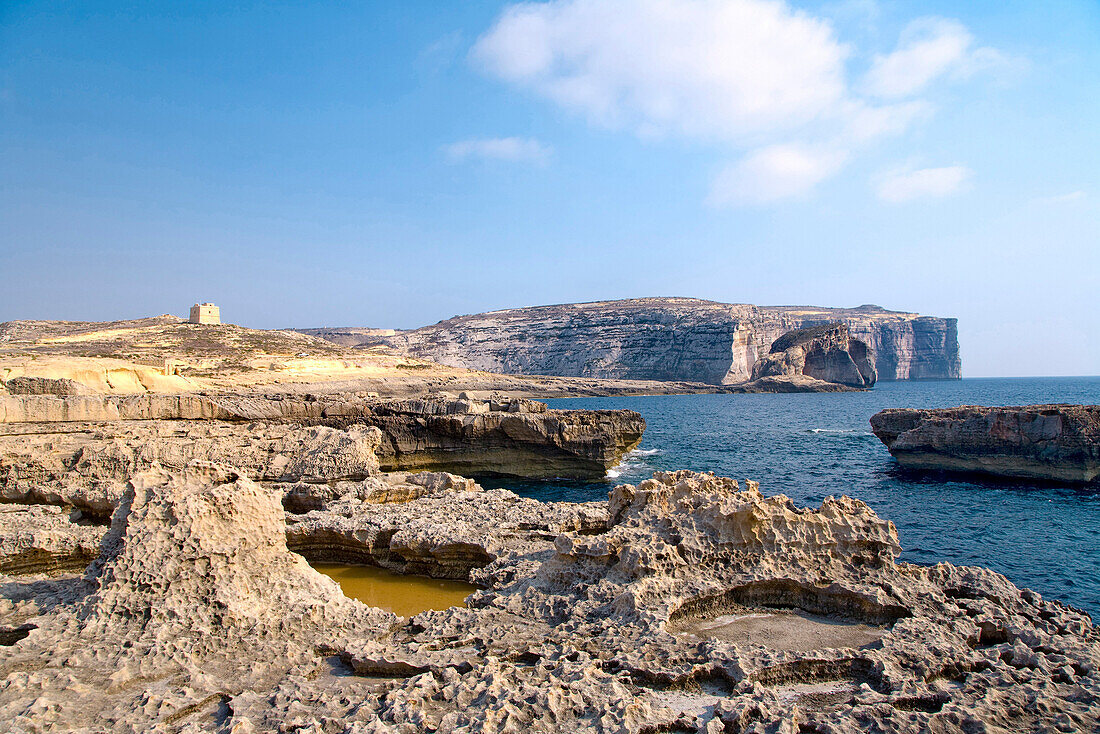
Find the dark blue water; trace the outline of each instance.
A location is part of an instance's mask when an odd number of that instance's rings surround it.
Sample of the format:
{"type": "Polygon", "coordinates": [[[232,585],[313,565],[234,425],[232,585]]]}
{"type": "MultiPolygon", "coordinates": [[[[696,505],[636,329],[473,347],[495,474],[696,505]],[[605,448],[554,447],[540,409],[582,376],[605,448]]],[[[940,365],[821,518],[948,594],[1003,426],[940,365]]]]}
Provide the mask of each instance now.
{"type": "Polygon", "coordinates": [[[870,392],[826,394],[707,395],[549,400],[554,408],[628,408],[640,412],[649,424],[640,448],[604,482],[500,483],[521,494],[546,500],[582,501],[605,498],[613,484],[641,481],[657,469],[711,470],[720,475],[758,480],[764,493],[787,493],[799,506],[819,504],[825,496],[844,494],[861,499],[897,526],[905,560],[925,564],[943,561],[994,568],[1017,584],[1100,615],[1100,488],[974,479],[957,475],[917,473],[901,469],[869,428],[869,416],[887,407],[946,407],[969,404],[1010,405],[1063,402],[1100,405],[1100,378],[1008,378],[952,381],[880,383],[870,392]]]}

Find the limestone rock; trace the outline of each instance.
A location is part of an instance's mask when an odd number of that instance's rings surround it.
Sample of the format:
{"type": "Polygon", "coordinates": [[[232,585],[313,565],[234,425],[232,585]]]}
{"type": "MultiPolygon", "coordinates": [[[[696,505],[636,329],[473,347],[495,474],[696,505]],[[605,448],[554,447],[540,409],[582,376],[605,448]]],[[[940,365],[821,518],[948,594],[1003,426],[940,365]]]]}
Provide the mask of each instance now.
{"type": "Polygon", "coordinates": [[[799,329],[785,334],[773,343],[768,354],[760,358],[753,367],[752,380],[756,381],[766,377],[805,376],[826,382],[842,384],[854,388],[870,388],[876,383],[877,375],[866,343],[850,337],[847,327],[842,322],[799,329]]]}
{"type": "Polygon", "coordinates": [[[473,570],[481,568],[504,556],[550,550],[554,536],[567,531],[587,533],[604,531],[608,522],[606,503],[545,503],[522,498],[506,490],[485,490],[471,482],[441,474],[420,474],[403,480],[424,482],[421,493],[405,501],[365,502],[360,497],[379,497],[378,479],[357,483],[341,483],[342,494],[305,513],[287,515],[287,540],[289,547],[312,560],[375,565],[403,573],[414,573],[443,578],[468,579],[473,570]],[[365,490],[354,485],[370,486],[365,490]]]}
{"type": "Polygon", "coordinates": [[[335,583],[286,550],[279,497],[243,477],[220,485],[217,480],[233,471],[211,467],[172,475],[158,470],[133,477],[114,517],[100,556],[83,578],[60,592],[41,584],[29,593],[4,583],[8,617],[20,620],[24,606],[40,613],[27,621],[29,633],[5,653],[0,691],[0,715],[15,731],[46,730],[131,731],[180,728],[180,719],[211,720],[228,697],[250,686],[274,688],[289,670],[311,666],[318,647],[334,643],[344,630],[371,637],[389,628],[395,617],[344,597],[335,583]]]}
{"type": "Polygon", "coordinates": [[[355,419],[337,418],[326,421],[329,425],[367,424],[381,429],[384,438],[377,452],[381,467],[388,471],[443,471],[466,475],[492,474],[523,477],[601,478],[628,452],[640,444],[646,421],[634,410],[549,410],[535,401],[514,401],[505,406],[493,405],[492,401],[425,399],[380,403],[355,419]],[[506,411],[492,411],[491,407],[506,407],[506,411]]]}
{"type": "Polygon", "coordinates": [[[312,482],[296,482],[283,489],[283,504],[288,511],[299,514],[323,508],[336,500],[353,500],[359,503],[378,504],[408,502],[427,495],[451,491],[473,492],[481,489],[474,480],[444,472],[420,472],[416,473],[394,472],[358,481],[312,482]]]}
{"type": "MultiPolygon", "coordinates": [[[[0,424],[75,424],[50,430],[56,434],[84,432],[83,423],[97,423],[96,435],[148,433],[141,422],[180,421],[179,430],[201,435],[209,429],[194,421],[214,422],[224,428],[219,435],[229,435],[235,422],[250,421],[260,425],[294,422],[321,424],[343,430],[373,425],[383,431],[382,443],[375,448],[384,468],[390,471],[446,471],[464,474],[496,474],[526,477],[601,478],[640,442],[646,423],[638,412],[623,410],[549,410],[544,403],[522,399],[455,397],[437,394],[409,400],[390,401],[328,396],[274,394],[270,395],[166,396],[161,395],[76,397],[14,396],[0,397],[0,424]]],[[[177,450],[188,454],[182,461],[162,460],[163,464],[179,467],[194,459],[227,460],[250,468],[262,459],[241,458],[198,455],[202,450],[181,445],[177,450]]],[[[315,466],[323,459],[316,451],[335,450],[332,461],[346,454],[346,448],[331,445],[344,439],[332,433],[316,439],[307,461],[315,466]]],[[[338,478],[331,470],[316,477],[318,481],[338,478]]],[[[5,452],[3,432],[0,432],[0,463],[5,452]]],[[[119,479],[138,469],[130,465],[119,479]]],[[[289,473],[302,473],[297,466],[288,466],[289,473]]]]}
{"type": "Polygon", "coordinates": [[[728,392],[753,394],[760,393],[824,393],[857,391],[865,388],[856,388],[836,382],[830,382],[803,375],[782,375],[780,376],[765,376],[727,388],[728,392]]]}
{"type": "Polygon", "coordinates": [[[226,467],[203,465],[178,473],[142,474],[129,483],[100,556],[83,579],[0,579],[0,714],[13,730],[459,732],[831,731],[1093,731],[1100,725],[1100,636],[1086,613],[1046,600],[987,569],[899,563],[896,529],[856,499],[829,497],[816,508],[798,508],[786,497],[764,495],[756,484],[692,472],[660,472],[642,484],[616,487],[605,504],[538,503],[502,490],[469,490],[450,478],[409,502],[364,503],[356,490],[321,499],[321,509],[286,516],[289,545],[335,539],[333,547],[366,551],[374,562],[404,570],[462,569],[481,587],[464,608],[425,612],[406,621],[337,596],[336,588],[285,550],[279,492],[265,489],[226,467]]]}
{"type": "Polygon", "coordinates": [[[95,394],[95,391],[79,382],[66,378],[50,378],[21,376],[12,378],[2,383],[7,393],[17,395],[43,395],[66,396],[95,394]]]}
{"type": "Polygon", "coordinates": [[[961,375],[956,320],[888,311],[872,305],[847,310],[812,307],[770,307],[719,303],[687,298],[645,298],[639,299],[513,309],[458,317],[379,340],[411,355],[453,366],[507,373],[601,378],[704,382],[714,385],[743,383],[750,378],[753,366],[780,336],[793,330],[841,321],[853,338],[865,343],[879,379],[957,378],[961,375]]]}
{"type": "Polygon", "coordinates": [[[79,517],[79,513],[67,511],[55,506],[1,504],[0,509],[0,573],[22,575],[37,573],[54,573],[62,571],[82,571],[99,553],[99,547],[105,531],[103,526],[74,521],[74,516],[79,517]]]}
{"type": "Polygon", "coordinates": [[[913,468],[976,472],[1008,477],[1078,482],[1090,482],[1100,476],[1100,406],[1068,405],[1034,405],[1013,407],[968,406],[940,409],[887,409],[871,417],[871,428],[901,465],[913,468]]]}
{"type": "Polygon", "coordinates": [[[156,466],[180,470],[195,462],[231,464],[244,475],[256,480],[291,482],[300,481],[324,482],[365,477],[379,473],[375,452],[382,438],[379,429],[357,425],[344,430],[320,426],[306,427],[284,424],[237,424],[209,421],[188,423],[148,421],[82,426],[73,431],[0,434],[0,499],[71,505],[101,516],[109,515],[120,499],[127,478],[156,466]]]}

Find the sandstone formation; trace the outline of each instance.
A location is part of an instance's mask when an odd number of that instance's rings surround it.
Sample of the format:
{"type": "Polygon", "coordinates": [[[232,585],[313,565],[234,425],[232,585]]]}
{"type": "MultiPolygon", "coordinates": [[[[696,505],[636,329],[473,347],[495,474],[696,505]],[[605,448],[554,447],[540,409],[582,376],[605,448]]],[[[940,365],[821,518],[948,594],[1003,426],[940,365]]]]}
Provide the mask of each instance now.
{"type": "Polygon", "coordinates": [[[341,597],[335,586],[286,549],[279,495],[221,466],[200,465],[172,475],[155,469],[128,482],[100,555],[81,579],[0,578],[0,716],[13,730],[461,732],[848,732],[1092,731],[1100,724],[1100,637],[1086,614],[1040,597],[983,568],[899,564],[896,529],[856,499],[828,498],[815,510],[708,473],[670,472],[612,490],[607,503],[547,505],[443,478],[435,489],[402,504],[359,502],[357,490],[319,498],[319,509],[287,517],[290,542],[340,537],[330,548],[360,547],[393,566],[467,572],[481,588],[467,605],[403,619],[341,597]]]}
{"type": "Polygon", "coordinates": [[[871,418],[871,428],[900,464],[911,468],[975,472],[1006,477],[1090,483],[1100,475],[1100,406],[1068,405],[1033,405],[1016,407],[993,407],[971,406],[931,410],[891,409],[879,412],[871,418]]]}
{"type": "MultiPolygon", "coordinates": [[[[961,377],[956,320],[887,311],[874,305],[850,309],[828,309],[812,307],[768,307],[719,303],[686,298],[647,298],[630,300],[522,308],[457,317],[390,337],[365,337],[364,344],[385,343],[407,354],[454,366],[508,373],[577,376],[600,378],[693,381],[725,386],[748,381],[755,363],[784,332],[838,321],[847,327],[851,337],[868,345],[879,380],[961,377]]],[[[324,337],[325,330],[308,330],[324,337]]]]}
{"type": "Polygon", "coordinates": [[[870,388],[875,384],[877,376],[867,345],[862,341],[850,337],[847,327],[842,322],[799,329],[785,334],[772,343],[769,353],[759,359],[753,367],[752,381],[767,377],[806,376],[825,382],[836,383],[855,388],[870,388]]]}

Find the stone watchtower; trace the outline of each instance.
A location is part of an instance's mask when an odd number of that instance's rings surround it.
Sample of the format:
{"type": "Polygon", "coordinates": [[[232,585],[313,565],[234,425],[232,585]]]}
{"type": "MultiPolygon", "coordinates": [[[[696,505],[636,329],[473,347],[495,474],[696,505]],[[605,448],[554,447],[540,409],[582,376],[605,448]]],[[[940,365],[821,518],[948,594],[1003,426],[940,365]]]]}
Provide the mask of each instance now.
{"type": "Polygon", "coordinates": [[[194,304],[190,310],[190,323],[201,324],[220,325],[220,308],[211,303],[194,304]]]}

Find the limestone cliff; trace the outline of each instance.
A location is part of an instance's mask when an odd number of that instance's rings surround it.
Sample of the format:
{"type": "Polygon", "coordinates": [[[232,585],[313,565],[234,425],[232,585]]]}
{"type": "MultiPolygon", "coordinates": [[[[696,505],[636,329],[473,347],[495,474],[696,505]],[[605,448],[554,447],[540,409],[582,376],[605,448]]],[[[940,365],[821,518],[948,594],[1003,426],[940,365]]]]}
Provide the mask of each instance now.
{"type": "Polygon", "coordinates": [[[851,337],[869,345],[879,380],[957,378],[961,375],[956,320],[889,311],[876,306],[842,309],[807,307],[765,307],[743,304],[727,304],[688,298],[646,298],[640,299],[534,307],[455,317],[432,325],[375,340],[405,352],[453,366],[520,374],[546,374],[600,378],[697,381],[713,384],[733,384],[748,381],[755,363],[783,333],[835,321],[846,325],[851,337]]]}

